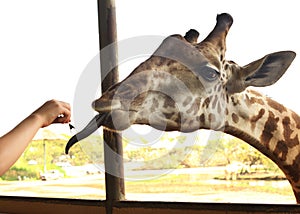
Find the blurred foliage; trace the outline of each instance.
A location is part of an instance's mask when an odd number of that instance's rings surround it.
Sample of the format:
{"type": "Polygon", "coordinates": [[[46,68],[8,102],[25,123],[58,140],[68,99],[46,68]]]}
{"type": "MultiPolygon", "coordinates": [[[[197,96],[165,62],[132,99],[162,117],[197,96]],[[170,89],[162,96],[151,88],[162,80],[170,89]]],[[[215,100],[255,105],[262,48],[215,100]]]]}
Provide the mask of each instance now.
{"type": "Polygon", "coordinates": [[[7,180],[11,181],[16,180],[35,179],[39,177],[39,172],[34,168],[26,166],[17,166],[15,165],[2,176],[1,177],[2,180],[7,180]]]}
{"type": "MultiPolygon", "coordinates": [[[[55,165],[58,163],[68,163],[74,166],[78,166],[87,164],[92,162],[91,160],[81,147],[81,144],[87,145],[95,143],[100,143],[101,136],[92,136],[75,145],[74,145],[70,151],[70,155],[65,155],[65,150],[66,140],[35,140],[31,142],[22,155],[18,160],[4,175],[0,177],[2,180],[39,179],[39,175],[44,169],[44,149],[46,152],[46,169],[51,170],[55,169],[65,174],[65,173],[62,167],[55,165]]],[[[67,140],[71,137],[65,136],[67,140]]],[[[103,150],[98,153],[102,154],[103,150]]],[[[100,147],[103,148],[102,144],[100,147]]]]}
{"type": "Polygon", "coordinates": [[[218,136],[216,142],[209,142],[207,146],[213,146],[216,152],[208,163],[209,164],[217,165],[219,164],[224,165],[229,164],[233,162],[240,162],[246,164],[250,166],[255,165],[263,165],[267,170],[275,171],[280,170],[274,162],[273,162],[259,151],[258,150],[242,140],[226,134],[219,132],[215,134],[218,136]]]}
{"type": "MultiPolygon", "coordinates": [[[[128,158],[131,161],[139,161],[144,163],[139,169],[161,169],[189,167],[216,166],[224,166],[233,162],[240,162],[249,165],[263,165],[265,169],[273,171],[278,171],[279,169],[272,161],[252,146],[239,139],[220,132],[214,132],[209,138],[205,145],[195,144],[187,144],[193,146],[181,146],[180,144],[170,149],[164,148],[142,147],[136,149],[128,150],[124,149],[124,157],[128,158]]],[[[185,138],[179,140],[186,145],[184,142],[185,138]]],[[[171,142],[173,138],[168,141],[171,142]]]]}
{"type": "MultiPolygon", "coordinates": [[[[233,162],[238,161],[250,165],[263,165],[266,169],[274,171],[279,170],[277,166],[269,159],[257,150],[248,144],[238,139],[222,133],[216,132],[208,138],[208,142],[204,145],[186,142],[188,140],[183,136],[171,137],[166,134],[162,136],[160,140],[167,147],[155,147],[149,146],[147,140],[143,139],[144,145],[133,148],[128,146],[130,145],[130,139],[126,139],[123,143],[124,162],[138,162],[142,163],[138,169],[162,169],[190,167],[215,166],[224,166],[233,162]],[[173,143],[176,142],[174,147],[168,147],[168,143],[173,143]]],[[[60,163],[67,163],[73,166],[84,165],[90,163],[104,163],[103,141],[102,136],[96,135],[92,135],[78,143],[74,145],[70,151],[70,155],[65,155],[64,151],[67,140],[41,140],[32,141],[23,154],[13,167],[0,178],[4,180],[31,179],[39,179],[39,173],[44,170],[44,148],[46,151],[46,170],[57,169],[64,173],[63,169],[55,164],[60,163]]],[[[70,136],[65,136],[68,140],[70,136]]]]}

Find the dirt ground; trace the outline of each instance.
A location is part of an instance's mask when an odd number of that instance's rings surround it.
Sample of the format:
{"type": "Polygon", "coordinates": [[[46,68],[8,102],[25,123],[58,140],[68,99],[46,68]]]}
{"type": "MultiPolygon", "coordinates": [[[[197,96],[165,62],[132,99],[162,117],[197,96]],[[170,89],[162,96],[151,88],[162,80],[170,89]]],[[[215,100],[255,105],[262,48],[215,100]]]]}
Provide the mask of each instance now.
{"type": "MultiPolygon", "coordinates": [[[[0,181],[0,191],[1,195],[18,196],[61,198],[95,199],[105,199],[104,177],[102,173],[101,175],[91,175],[75,178],[66,178],[57,180],[49,181],[0,181]]],[[[156,201],[172,201],[195,202],[211,202],[234,203],[256,203],[279,204],[295,204],[295,200],[293,194],[277,194],[253,191],[249,190],[237,191],[222,191],[191,193],[134,193],[126,192],[126,199],[129,200],[156,201]]]]}

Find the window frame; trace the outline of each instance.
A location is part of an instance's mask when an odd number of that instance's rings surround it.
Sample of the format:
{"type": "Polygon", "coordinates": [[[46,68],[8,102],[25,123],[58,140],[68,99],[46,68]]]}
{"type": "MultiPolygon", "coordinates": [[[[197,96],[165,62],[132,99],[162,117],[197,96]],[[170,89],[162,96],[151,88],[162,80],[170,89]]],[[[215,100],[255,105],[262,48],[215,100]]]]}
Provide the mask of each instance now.
{"type": "Polygon", "coordinates": [[[255,213],[259,214],[266,213],[299,213],[300,209],[299,205],[284,205],[262,204],[245,204],[223,203],[207,203],[169,202],[121,201],[115,201],[112,203],[108,203],[108,201],[94,200],[70,199],[37,198],[31,197],[0,196],[0,211],[8,213],[40,213],[42,209],[44,214],[60,213],[72,213],[76,214],[95,213],[155,213],[176,213],[180,212],[200,214],[213,213],[219,214],[220,213],[237,213],[244,214],[255,213]]]}
{"type": "MultiPolygon", "coordinates": [[[[123,213],[135,212],[142,213],[158,212],[163,213],[178,213],[178,211],[188,211],[188,213],[207,213],[207,211],[211,211],[213,213],[226,213],[230,212],[247,213],[261,213],[270,212],[274,213],[291,212],[300,212],[300,205],[293,205],[253,204],[239,204],[217,203],[205,203],[201,202],[197,203],[181,202],[165,202],[125,201],[124,198],[125,192],[123,178],[119,178],[106,174],[105,178],[106,190],[106,200],[93,200],[75,199],[53,198],[22,197],[16,196],[0,196],[0,211],[10,213],[40,213],[42,209],[44,213],[64,213],[68,212],[77,213],[85,213],[89,212],[96,213],[112,213],[116,211],[123,213]]],[[[116,39],[116,30],[114,0],[97,0],[98,4],[99,38],[99,42],[101,43],[100,37],[102,37],[102,43],[104,46],[116,39]],[[101,19],[106,21],[101,24],[106,23],[105,28],[109,27],[115,30],[115,33],[108,32],[109,35],[103,35],[103,32],[107,32],[106,30],[102,31],[100,25],[100,15],[103,16],[101,19]],[[113,11],[108,18],[107,9],[113,11]],[[106,36],[112,36],[108,40],[106,36]]],[[[114,142],[115,147],[114,150],[115,151],[122,155],[122,148],[115,145],[122,145],[116,139],[114,142]]],[[[123,168],[118,168],[119,163],[114,163],[113,167],[121,173],[123,173],[123,168]]]]}

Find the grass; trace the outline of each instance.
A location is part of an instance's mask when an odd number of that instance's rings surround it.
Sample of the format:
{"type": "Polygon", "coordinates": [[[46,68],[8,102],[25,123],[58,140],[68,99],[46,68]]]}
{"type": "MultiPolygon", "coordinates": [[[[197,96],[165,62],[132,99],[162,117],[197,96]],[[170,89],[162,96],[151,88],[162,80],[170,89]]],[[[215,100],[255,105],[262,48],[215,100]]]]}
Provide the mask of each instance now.
{"type": "MultiPolygon", "coordinates": [[[[222,197],[228,193],[236,192],[244,197],[248,197],[255,196],[260,193],[271,193],[270,198],[266,197],[266,202],[274,199],[270,199],[273,195],[281,200],[280,196],[288,196],[293,200],[294,197],[290,185],[285,185],[282,187],[275,188],[272,184],[273,181],[253,180],[245,180],[229,181],[218,179],[213,179],[211,175],[187,174],[168,174],[151,180],[125,181],[125,191],[129,198],[132,197],[136,200],[141,200],[148,199],[153,196],[153,200],[173,200],[186,201],[198,199],[198,197],[202,197],[211,196],[215,198],[211,201],[217,201],[220,194],[220,201],[223,201],[222,197]],[[252,185],[250,182],[260,184],[264,181],[264,185],[252,185]]],[[[94,176],[85,176],[78,178],[70,178],[51,181],[24,181],[20,182],[2,181],[0,190],[4,195],[7,193],[14,195],[14,192],[18,193],[23,192],[29,196],[51,197],[68,198],[95,199],[105,199],[105,184],[104,177],[94,176]]],[[[277,181],[273,183],[282,183],[277,181]]]]}

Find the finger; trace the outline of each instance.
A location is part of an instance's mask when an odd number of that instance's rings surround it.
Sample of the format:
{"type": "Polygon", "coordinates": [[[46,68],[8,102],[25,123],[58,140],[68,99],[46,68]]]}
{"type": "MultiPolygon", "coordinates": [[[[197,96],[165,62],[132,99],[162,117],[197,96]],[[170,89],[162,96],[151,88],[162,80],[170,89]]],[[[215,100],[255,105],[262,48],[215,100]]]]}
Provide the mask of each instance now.
{"type": "Polygon", "coordinates": [[[70,118],[68,117],[58,117],[52,122],[55,123],[67,123],[71,122],[70,118]]]}
{"type": "Polygon", "coordinates": [[[66,109],[62,109],[63,112],[56,117],[53,122],[54,123],[67,123],[71,121],[71,114],[70,110],[66,109]]]}

